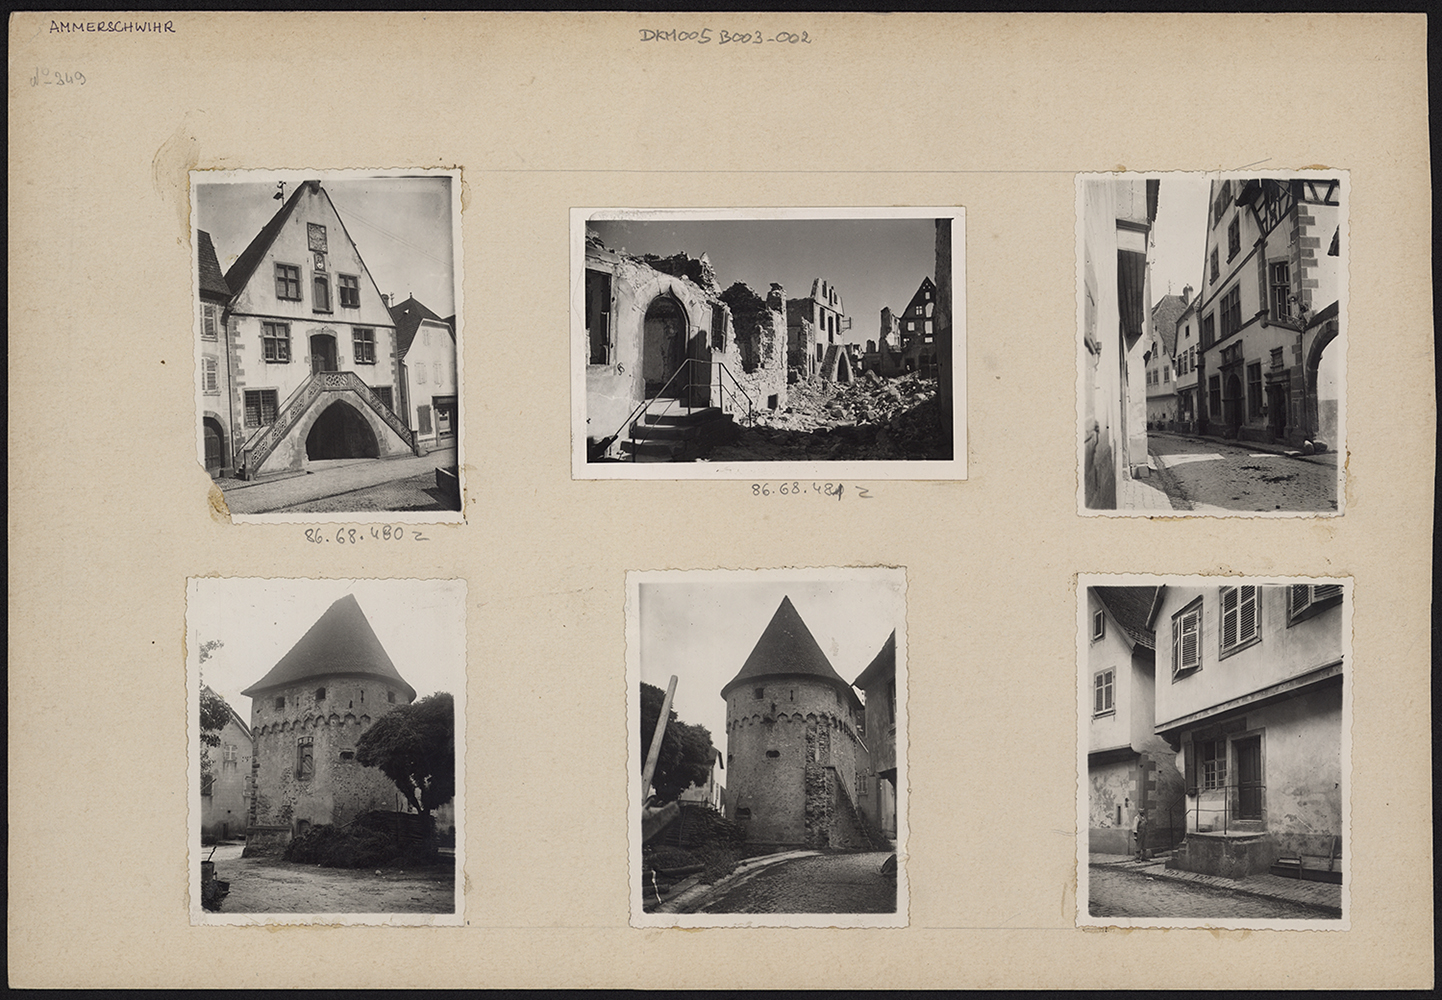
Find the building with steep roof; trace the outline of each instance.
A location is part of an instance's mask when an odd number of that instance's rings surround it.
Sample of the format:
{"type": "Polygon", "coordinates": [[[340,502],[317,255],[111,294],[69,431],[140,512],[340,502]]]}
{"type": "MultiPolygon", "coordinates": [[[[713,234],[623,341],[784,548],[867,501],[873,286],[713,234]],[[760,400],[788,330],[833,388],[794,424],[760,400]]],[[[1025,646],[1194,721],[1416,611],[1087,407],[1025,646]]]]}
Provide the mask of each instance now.
{"type": "Polygon", "coordinates": [[[231,367],[225,325],[225,311],[232,295],[220,266],[210,234],[203,230],[196,230],[197,271],[197,326],[200,336],[199,356],[197,362],[197,394],[200,401],[200,429],[205,467],[212,476],[231,475],[234,469],[233,438],[234,408],[231,404],[231,367]]]}
{"type": "Polygon", "coordinates": [[[1125,854],[1169,850],[1182,839],[1185,805],[1175,751],[1155,733],[1155,637],[1150,623],[1157,587],[1090,587],[1086,596],[1088,641],[1087,666],[1091,708],[1088,729],[1088,772],[1089,852],[1105,854],[1125,854]]]}
{"type": "Polygon", "coordinates": [[[201,790],[201,833],[203,840],[226,840],[244,833],[248,821],[253,741],[250,729],[232,706],[226,703],[229,717],[219,733],[220,745],[209,748],[210,766],[209,774],[202,777],[201,790]]]}
{"type": "Polygon", "coordinates": [[[412,431],[394,411],[399,376],[394,321],[362,257],[320,180],[302,181],[217,282],[218,264],[209,234],[197,234],[202,359],[216,358],[217,379],[213,384],[201,368],[203,409],[213,422],[206,433],[222,432],[218,468],[251,480],[265,474],[306,469],[311,461],[341,458],[378,458],[415,453],[412,431]]]}
{"type": "Polygon", "coordinates": [[[1178,404],[1174,360],[1178,338],[1178,321],[1189,305],[1192,289],[1187,285],[1181,295],[1169,294],[1162,296],[1151,308],[1151,341],[1146,356],[1146,372],[1147,424],[1149,429],[1173,430],[1178,417],[1178,404]]]}
{"type": "Polygon", "coordinates": [[[853,686],[865,694],[863,737],[867,750],[865,766],[858,778],[859,789],[858,802],[861,812],[882,835],[893,840],[897,835],[898,756],[897,738],[896,634],[894,629],[872,661],[853,682],[853,686]]]}
{"type": "Polygon", "coordinates": [[[866,748],[857,727],[862,705],[854,690],[838,675],[788,597],[784,598],[738,673],[720,691],[727,704],[727,817],[742,826],[750,843],[773,846],[876,847],[857,806],[858,776],[867,767],[866,748]]]}
{"type": "Polygon", "coordinates": [[[454,322],[443,319],[410,295],[405,301],[388,307],[396,325],[396,345],[399,372],[397,412],[408,422],[419,454],[455,446],[458,421],[457,402],[457,372],[454,322]]]}
{"type": "Polygon", "coordinates": [[[787,364],[803,376],[819,374],[828,381],[850,381],[849,360],[842,349],[844,333],[851,329],[851,318],[845,314],[843,301],[836,287],[825,279],[818,277],[813,279],[809,294],[805,297],[785,300],[787,332],[787,364]]]}
{"type": "Polygon", "coordinates": [[[416,692],[398,671],[352,594],[337,600],[274,667],[242,693],[252,699],[250,729],[253,736],[252,780],[246,854],[274,852],[315,825],[341,825],[372,809],[403,809],[398,791],[379,769],[361,766],[355,759],[356,743],[373,722],[397,706],[413,702],[416,692]]]}

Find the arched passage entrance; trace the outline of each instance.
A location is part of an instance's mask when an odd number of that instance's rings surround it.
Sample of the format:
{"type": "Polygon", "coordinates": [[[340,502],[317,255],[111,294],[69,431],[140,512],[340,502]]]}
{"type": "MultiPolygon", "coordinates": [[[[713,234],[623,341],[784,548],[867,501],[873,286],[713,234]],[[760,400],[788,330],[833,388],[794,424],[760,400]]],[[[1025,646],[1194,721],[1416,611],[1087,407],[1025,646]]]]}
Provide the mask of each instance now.
{"type": "Polygon", "coordinates": [[[225,450],[223,429],[216,419],[204,416],[203,420],[205,465],[207,472],[213,476],[218,475],[224,465],[224,458],[225,450]]]}
{"type": "Polygon", "coordinates": [[[686,314],[680,303],[670,295],[657,296],[648,308],[643,323],[642,372],[645,383],[645,394],[648,399],[656,396],[664,387],[684,358],[686,332],[688,327],[686,314]]]}
{"type": "Polygon", "coordinates": [[[1338,435],[1337,393],[1336,378],[1340,372],[1343,349],[1337,339],[1339,330],[1336,319],[1329,319],[1323,323],[1308,352],[1306,363],[1306,401],[1309,437],[1323,441],[1335,448],[1339,446],[1338,435]]]}
{"type": "Polygon", "coordinates": [[[379,458],[379,444],[370,426],[354,407],[343,400],[337,400],[329,405],[316,420],[306,437],[306,455],[309,460],[349,458],[379,458]]]}

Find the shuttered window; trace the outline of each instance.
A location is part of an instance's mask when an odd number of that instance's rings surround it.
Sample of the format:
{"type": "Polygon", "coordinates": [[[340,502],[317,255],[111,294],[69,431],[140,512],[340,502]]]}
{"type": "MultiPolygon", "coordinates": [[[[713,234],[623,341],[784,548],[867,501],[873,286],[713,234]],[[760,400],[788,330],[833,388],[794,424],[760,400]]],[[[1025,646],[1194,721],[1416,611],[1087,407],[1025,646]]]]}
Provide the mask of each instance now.
{"type": "Polygon", "coordinates": [[[1098,716],[1110,714],[1114,711],[1114,671],[1109,669],[1094,675],[1094,715],[1098,716]]]}
{"type": "Polygon", "coordinates": [[[1297,623],[1341,602],[1342,596],[1342,585],[1327,584],[1329,585],[1293,585],[1288,587],[1288,626],[1297,623]]]}
{"type": "Polygon", "coordinates": [[[1180,677],[1200,668],[1202,599],[1198,598],[1193,603],[1173,617],[1173,648],[1172,671],[1174,681],[1180,677]]]}
{"type": "Polygon", "coordinates": [[[1259,588],[1254,586],[1245,587],[1223,587],[1220,593],[1221,615],[1220,642],[1220,654],[1225,656],[1257,641],[1260,637],[1260,627],[1259,588]]]}

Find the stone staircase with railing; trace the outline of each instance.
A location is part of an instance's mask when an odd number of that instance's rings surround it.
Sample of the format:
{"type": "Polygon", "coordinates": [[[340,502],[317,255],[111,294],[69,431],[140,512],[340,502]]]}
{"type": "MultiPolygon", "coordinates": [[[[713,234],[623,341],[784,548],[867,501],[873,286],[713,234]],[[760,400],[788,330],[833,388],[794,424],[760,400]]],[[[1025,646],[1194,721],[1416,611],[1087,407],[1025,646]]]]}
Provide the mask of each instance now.
{"type": "Polygon", "coordinates": [[[399,416],[353,371],[313,372],[287,399],[279,409],[273,422],[257,431],[243,446],[243,478],[250,480],[255,479],[264,463],[321,395],[352,392],[415,453],[419,454],[413,433],[399,416]]]}
{"type": "Polygon", "coordinates": [[[840,806],[842,814],[864,849],[870,851],[890,850],[890,844],[870,827],[854,800],[846,783],[834,765],[826,765],[829,780],[836,790],[836,800],[840,806]]]}
{"type": "Polygon", "coordinates": [[[732,418],[717,407],[711,406],[689,409],[674,399],[658,398],[649,401],[633,418],[629,426],[630,434],[621,441],[622,454],[626,459],[637,462],[669,462],[686,460],[716,442],[724,439],[734,425],[732,418]]]}

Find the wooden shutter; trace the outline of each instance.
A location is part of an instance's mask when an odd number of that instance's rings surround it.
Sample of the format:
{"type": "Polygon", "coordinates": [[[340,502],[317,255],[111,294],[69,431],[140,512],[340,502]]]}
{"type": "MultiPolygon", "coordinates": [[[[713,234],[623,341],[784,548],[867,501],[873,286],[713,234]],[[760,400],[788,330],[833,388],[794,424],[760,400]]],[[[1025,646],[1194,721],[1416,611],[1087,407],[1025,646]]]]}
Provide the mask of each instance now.
{"type": "Polygon", "coordinates": [[[1319,603],[1326,600],[1342,596],[1342,585],[1316,585],[1311,588],[1313,601],[1319,603]]]}
{"type": "Polygon", "coordinates": [[[1259,631],[1259,587],[1252,586],[1240,588],[1238,615],[1238,632],[1237,643],[1246,642],[1255,638],[1259,631]]]}
{"type": "Polygon", "coordinates": [[[1184,755],[1184,773],[1185,795],[1192,796],[1197,794],[1197,764],[1195,743],[1188,742],[1183,745],[1184,755]]]}
{"type": "Polygon", "coordinates": [[[1094,715],[1099,714],[1103,711],[1103,682],[1104,674],[1097,674],[1094,678],[1094,715]]]}
{"type": "Polygon", "coordinates": [[[1238,618],[1239,592],[1237,588],[1228,587],[1221,590],[1221,647],[1224,651],[1235,645],[1238,640],[1238,618]]]}

